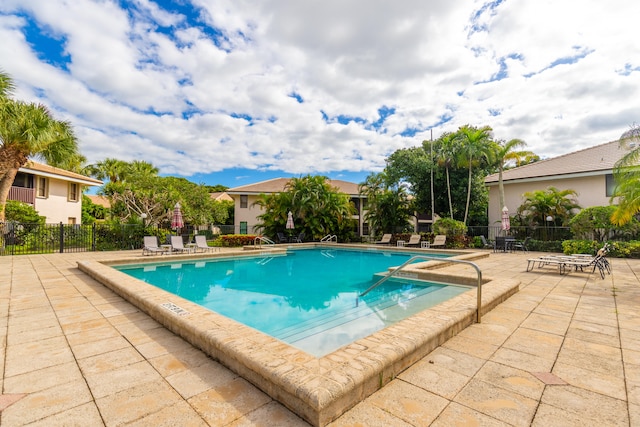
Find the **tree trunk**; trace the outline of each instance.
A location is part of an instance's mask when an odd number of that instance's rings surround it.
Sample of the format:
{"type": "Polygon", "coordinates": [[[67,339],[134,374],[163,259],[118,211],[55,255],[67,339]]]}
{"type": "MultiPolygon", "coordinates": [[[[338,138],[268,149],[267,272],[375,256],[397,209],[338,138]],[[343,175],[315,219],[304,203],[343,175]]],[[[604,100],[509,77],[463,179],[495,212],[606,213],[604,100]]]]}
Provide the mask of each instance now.
{"type": "Polygon", "coordinates": [[[466,203],[464,219],[464,223],[466,226],[467,222],[468,214],[470,201],[471,187],[472,172],[471,163],[470,164],[469,168],[468,185],[467,198],[466,203]]]}
{"type": "Polygon", "coordinates": [[[500,212],[500,218],[501,216],[503,207],[505,207],[505,198],[503,180],[502,173],[503,175],[503,169],[502,165],[500,165],[499,170],[499,206],[498,208],[500,212]]]}
{"type": "Polygon", "coordinates": [[[450,218],[453,219],[452,199],[451,197],[450,184],[449,170],[447,166],[446,171],[447,185],[448,197],[450,213],[450,218]]]}
{"type": "Polygon", "coordinates": [[[6,172],[0,181],[0,223],[3,223],[5,220],[5,212],[6,204],[9,193],[10,190],[18,171],[18,168],[12,168],[6,171],[6,172]]]}

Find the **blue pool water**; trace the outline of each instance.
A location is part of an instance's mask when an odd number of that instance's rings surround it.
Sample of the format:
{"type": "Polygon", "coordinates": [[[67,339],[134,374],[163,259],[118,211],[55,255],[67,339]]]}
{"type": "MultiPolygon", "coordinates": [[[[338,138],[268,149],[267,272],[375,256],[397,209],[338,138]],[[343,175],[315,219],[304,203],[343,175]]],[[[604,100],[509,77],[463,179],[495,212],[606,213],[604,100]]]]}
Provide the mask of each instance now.
{"type": "Polygon", "coordinates": [[[468,288],[392,278],[362,298],[358,296],[381,277],[378,273],[386,272],[388,267],[399,266],[414,254],[379,250],[316,249],[289,250],[286,255],[258,256],[169,262],[158,264],[117,267],[123,272],[261,331],[319,357],[420,311],[468,290],[468,288]]]}

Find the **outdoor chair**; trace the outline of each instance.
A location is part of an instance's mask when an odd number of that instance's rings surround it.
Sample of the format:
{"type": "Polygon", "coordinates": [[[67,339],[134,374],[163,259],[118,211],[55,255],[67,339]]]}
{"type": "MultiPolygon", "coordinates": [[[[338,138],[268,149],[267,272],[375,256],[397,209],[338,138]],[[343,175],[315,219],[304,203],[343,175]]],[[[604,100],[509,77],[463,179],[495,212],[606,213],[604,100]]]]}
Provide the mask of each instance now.
{"type": "Polygon", "coordinates": [[[297,237],[293,238],[293,241],[297,243],[302,243],[304,241],[305,233],[303,232],[301,232],[297,237]]]}
{"type": "Polygon", "coordinates": [[[277,235],[278,244],[279,243],[288,243],[289,241],[289,240],[282,232],[278,232],[277,235]]]}
{"type": "Polygon", "coordinates": [[[375,244],[383,244],[388,245],[391,243],[392,235],[393,234],[384,234],[381,239],[381,240],[375,242],[375,244]]]}
{"type": "Polygon", "coordinates": [[[207,243],[205,235],[196,235],[195,238],[195,246],[196,250],[200,250],[203,252],[207,251],[205,252],[214,251],[218,249],[219,248],[209,246],[207,243]]]}
{"type": "Polygon", "coordinates": [[[524,241],[516,241],[513,245],[513,250],[517,250],[519,249],[523,251],[524,252],[528,252],[528,248],[527,245],[528,243],[531,239],[531,237],[527,236],[524,241]]]}
{"type": "Polygon", "coordinates": [[[158,240],[156,236],[144,236],[143,241],[143,250],[142,255],[148,255],[160,253],[162,255],[166,254],[168,250],[158,245],[158,240]]]}
{"type": "Polygon", "coordinates": [[[411,234],[410,240],[404,245],[407,246],[420,246],[421,238],[422,237],[418,234],[413,234],[412,236],[411,234]]]}
{"type": "Polygon", "coordinates": [[[490,242],[486,239],[484,235],[480,235],[481,243],[482,241],[483,248],[494,248],[495,243],[494,242],[490,242]]]}
{"type": "Polygon", "coordinates": [[[436,247],[445,247],[446,241],[446,235],[436,235],[434,238],[434,240],[430,245],[431,248],[436,247]]]}
{"type": "Polygon", "coordinates": [[[172,250],[173,251],[184,253],[184,252],[188,253],[192,253],[193,248],[189,247],[185,247],[184,245],[182,236],[175,236],[171,235],[170,238],[172,250]]]}

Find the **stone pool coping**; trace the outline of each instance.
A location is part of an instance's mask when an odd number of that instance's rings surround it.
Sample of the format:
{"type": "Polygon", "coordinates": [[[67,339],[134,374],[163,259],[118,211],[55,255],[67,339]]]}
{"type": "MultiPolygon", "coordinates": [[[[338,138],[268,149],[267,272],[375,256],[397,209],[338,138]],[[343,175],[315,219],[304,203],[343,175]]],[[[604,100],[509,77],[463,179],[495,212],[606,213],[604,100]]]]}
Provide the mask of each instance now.
{"type": "MultiPolygon", "coordinates": [[[[136,260],[111,260],[107,262],[78,261],[79,268],[117,293],[169,329],[252,383],[314,426],[324,426],[395,378],[398,374],[475,321],[476,317],[476,290],[472,289],[464,293],[344,347],[324,357],[317,358],[260,332],[116,270],[111,265],[211,258],[212,254],[194,256],[147,257],[136,260]]],[[[482,288],[482,312],[485,313],[518,291],[519,281],[512,279],[488,280],[482,288]]],[[[256,256],[255,252],[237,251],[216,256],[256,256]]],[[[265,251],[260,254],[269,255],[277,252],[265,251]]],[[[395,248],[376,248],[384,250],[395,250],[395,248]]],[[[467,259],[473,255],[461,255],[467,259]]],[[[325,244],[318,247],[329,247],[325,244]]]]}

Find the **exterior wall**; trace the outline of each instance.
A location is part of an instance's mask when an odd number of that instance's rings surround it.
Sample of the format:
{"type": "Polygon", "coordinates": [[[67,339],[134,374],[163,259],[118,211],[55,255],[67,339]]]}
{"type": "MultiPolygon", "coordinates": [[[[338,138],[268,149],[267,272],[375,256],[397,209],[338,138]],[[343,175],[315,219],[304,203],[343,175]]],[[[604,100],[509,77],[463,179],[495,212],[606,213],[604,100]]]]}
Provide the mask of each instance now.
{"type": "Polygon", "coordinates": [[[34,207],[41,216],[46,216],[46,223],[57,223],[61,222],[65,224],[70,223],[69,218],[75,218],[75,224],[81,224],[81,214],[82,210],[81,205],[82,196],[81,189],[82,185],[78,184],[79,190],[78,201],[73,202],[68,200],[68,188],[69,182],[50,178],[48,178],[49,184],[48,193],[48,197],[44,198],[40,198],[36,197],[34,207]]]}
{"type": "Polygon", "coordinates": [[[241,195],[232,195],[235,203],[234,222],[235,233],[240,233],[240,225],[242,222],[246,222],[248,227],[247,230],[247,234],[252,234],[256,232],[253,228],[257,222],[257,216],[263,213],[262,207],[253,204],[258,200],[258,195],[248,195],[246,208],[241,208],[240,203],[241,195]]]}
{"type": "MultiPolygon", "coordinates": [[[[542,190],[552,186],[560,190],[572,189],[578,192],[577,196],[578,204],[583,208],[595,206],[604,206],[609,205],[609,198],[606,194],[606,179],[605,175],[596,175],[594,176],[549,180],[542,180],[514,183],[504,182],[505,196],[505,204],[509,210],[510,216],[514,214],[518,208],[524,201],[523,194],[527,192],[542,190]]],[[[501,213],[502,207],[499,206],[499,189],[497,183],[494,185],[489,186],[489,210],[488,214],[489,220],[489,226],[499,225],[501,219],[501,213]]]]}

